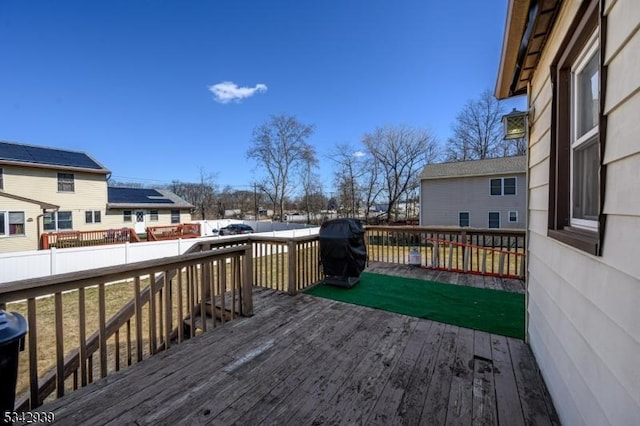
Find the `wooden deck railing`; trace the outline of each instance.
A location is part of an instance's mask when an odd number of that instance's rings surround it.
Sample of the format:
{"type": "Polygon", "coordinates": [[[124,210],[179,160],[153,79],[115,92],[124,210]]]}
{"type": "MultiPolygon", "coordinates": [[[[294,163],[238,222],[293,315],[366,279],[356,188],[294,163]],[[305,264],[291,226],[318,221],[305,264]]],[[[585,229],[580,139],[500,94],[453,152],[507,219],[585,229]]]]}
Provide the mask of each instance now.
{"type": "Polygon", "coordinates": [[[320,281],[323,277],[319,263],[320,256],[318,235],[313,235],[298,237],[276,237],[257,234],[245,234],[201,243],[202,248],[211,249],[226,247],[232,247],[239,244],[251,244],[253,248],[253,282],[255,286],[287,292],[293,294],[320,281]]]}
{"type": "Polygon", "coordinates": [[[169,347],[207,329],[206,311],[213,317],[210,327],[242,315],[252,315],[251,279],[252,275],[252,245],[243,245],[215,250],[199,245],[194,247],[194,252],[180,256],[41,278],[5,283],[0,287],[0,307],[8,306],[8,310],[21,312],[27,319],[26,354],[21,354],[19,376],[29,378],[18,383],[17,409],[34,409],[55,392],[56,398],[91,382],[95,376],[104,377],[126,365],[130,365],[169,347]]]}
{"type": "Polygon", "coordinates": [[[435,269],[521,279],[525,277],[525,230],[460,228],[447,228],[400,226],[366,226],[366,237],[369,260],[394,263],[408,264],[410,250],[415,246],[420,254],[420,264],[425,267],[435,269]]]}
{"type": "Polygon", "coordinates": [[[50,233],[45,233],[41,235],[41,248],[44,250],[52,248],[60,248],[81,247],[114,244],[120,244],[128,242],[139,242],[140,240],[135,231],[131,228],[122,228],[120,229],[99,230],[91,231],[69,231],[50,233]]]}
{"type": "Polygon", "coordinates": [[[171,240],[179,238],[197,238],[201,236],[200,224],[182,224],[166,226],[160,226],[148,227],[146,228],[147,234],[147,240],[150,241],[171,240]]]}

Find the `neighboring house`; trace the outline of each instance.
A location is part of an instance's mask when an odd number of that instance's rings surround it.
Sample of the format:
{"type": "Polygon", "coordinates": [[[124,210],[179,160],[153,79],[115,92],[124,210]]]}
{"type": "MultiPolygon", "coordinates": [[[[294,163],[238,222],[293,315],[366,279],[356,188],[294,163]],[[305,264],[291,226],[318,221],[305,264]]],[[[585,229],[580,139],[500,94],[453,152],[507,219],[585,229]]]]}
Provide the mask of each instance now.
{"type": "Polygon", "coordinates": [[[526,157],[507,157],[501,158],[432,164],[425,167],[420,177],[420,226],[453,226],[483,228],[525,228],[526,190],[526,157]]]}
{"type": "Polygon", "coordinates": [[[147,226],[159,226],[183,223],[192,221],[190,212],[193,206],[170,191],[160,189],[115,187],[108,187],[108,200],[106,216],[106,223],[113,227],[130,227],[135,229],[136,233],[144,233],[147,226]]]}
{"type": "Polygon", "coordinates": [[[529,120],[528,173],[528,261],[527,284],[528,339],[563,424],[624,425],[638,424],[640,417],[640,263],[637,251],[640,235],[640,0],[574,0],[558,1],[510,0],[496,91],[498,99],[527,94],[529,120]]]}
{"type": "Polygon", "coordinates": [[[169,225],[179,217],[179,222],[187,222],[192,206],[169,192],[152,190],[130,191],[130,199],[110,199],[111,194],[107,187],[107,181],[110,171],[86,153],[54,148],[50,148],[0,141],[0,253],[38,249],[42,232],[75,231],[84,231],[126,227],[135,227],[138,212],[143,212],[143,224],[169,225]],[[145,191],[153,193],[150,198],[140,197],[145,191]],[[132,214],[126,215],[128,209],[132,214]]]}

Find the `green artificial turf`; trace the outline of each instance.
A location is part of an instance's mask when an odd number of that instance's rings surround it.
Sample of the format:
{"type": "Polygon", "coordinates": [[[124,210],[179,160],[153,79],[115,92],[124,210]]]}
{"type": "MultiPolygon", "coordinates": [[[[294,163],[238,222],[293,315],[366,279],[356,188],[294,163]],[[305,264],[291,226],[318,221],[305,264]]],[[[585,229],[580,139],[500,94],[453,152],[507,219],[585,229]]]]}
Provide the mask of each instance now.
{"type": "Polygon", "coordinates": [[[525,298],[523,294],[415,279],[369,273],[361,273],[360,282],[350,289],[322,284],[306,290],[307,294],[330,299],[436,321],[507,336],[524,339],[525,298]]]}

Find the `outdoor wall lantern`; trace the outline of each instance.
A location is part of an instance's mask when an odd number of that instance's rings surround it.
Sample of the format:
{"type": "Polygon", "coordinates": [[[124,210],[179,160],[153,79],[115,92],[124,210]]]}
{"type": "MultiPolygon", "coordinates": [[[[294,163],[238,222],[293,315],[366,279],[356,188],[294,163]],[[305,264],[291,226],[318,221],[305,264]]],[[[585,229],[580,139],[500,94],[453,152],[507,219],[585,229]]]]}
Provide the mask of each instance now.
{"type": "Polygon", "coordinates": [[[504,127],[504,139],[518,139],[526,137],[527,123],[527,117],[528,113],[525,111],[519,111],[514,108],[512,112],[503,116],[502,119],[504,127]]]}

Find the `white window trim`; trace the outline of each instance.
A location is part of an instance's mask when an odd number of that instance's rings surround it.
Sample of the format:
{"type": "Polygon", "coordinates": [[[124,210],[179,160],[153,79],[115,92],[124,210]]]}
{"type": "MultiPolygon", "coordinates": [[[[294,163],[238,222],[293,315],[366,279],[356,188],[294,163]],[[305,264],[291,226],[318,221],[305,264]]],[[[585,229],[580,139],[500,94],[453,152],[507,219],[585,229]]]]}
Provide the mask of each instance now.
{"type": "Polygon", "coordinates": [[[60,193],[75,193],[75,173],[63,172],[58,172],[57,175],[56,186],[57,184],[57,192],[60,193]],[[60,187],[61,179],[61,175],[70,175],[70,179],[72,184],[73,189],[71,190],[61,190],[60,187]]]}
{"type": "MultiPolygon", "coordinates": [[[[599,225],[597,220],[592,220],[573,218],[574,194],[574,153],[575,149],[590,142],[599,132],[599,122],[595,127],[576,140],[578,121],[577,94],[575,76],[581,72],[586,66],[594,54],[599,50],[598,35],[598,28],[585,46],[572,67],[571,72],[571,117],[572,121],[571,126],[571,151],[569,155],[570,167],[570,200],[569,204],[570,210],[570,224],[574,227],[592,231],[598,231],[599,225]]],[[[599,86],[598,90],[602,90],[599,86]]]]}
{"type": "Polygon", "coordinates": [[[508,214],[508,219],[509,223],[517,223],[518,221],[518,211],[509,211],[508,214]],[[514,213],[515,213],[515,220],[512,221],[511,218],[511,214],[514,213]]]}

